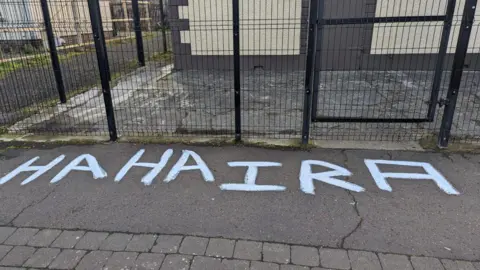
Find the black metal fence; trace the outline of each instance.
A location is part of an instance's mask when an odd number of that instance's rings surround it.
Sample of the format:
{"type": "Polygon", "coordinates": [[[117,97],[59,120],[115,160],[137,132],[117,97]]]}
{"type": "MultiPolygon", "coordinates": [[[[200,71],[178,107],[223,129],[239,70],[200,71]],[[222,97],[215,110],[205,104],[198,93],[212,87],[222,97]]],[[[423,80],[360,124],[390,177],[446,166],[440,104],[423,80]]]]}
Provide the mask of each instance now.
{"type": "Polygon", "coordinates": [[[2,51],[0,66],[0,130],[4,133],[62,134],[87,136],[108,135],[114,141],[120,136],[156,136],[169,137],[192,136],[234,138],[238,140],[254,138],[298,139],[305,143],[311,140],[373,140],[412,141],[437,138],[439,146],[446,146],[449,141],[476,143],[480,141],[480,36],[478,32],[480,17],[476,17],[476,0],[404,0],[282,0],[182,1],[100,0],[70,1],[63,0],[9,1],[2,0],[0,12],[0,47],[2,51]]]}

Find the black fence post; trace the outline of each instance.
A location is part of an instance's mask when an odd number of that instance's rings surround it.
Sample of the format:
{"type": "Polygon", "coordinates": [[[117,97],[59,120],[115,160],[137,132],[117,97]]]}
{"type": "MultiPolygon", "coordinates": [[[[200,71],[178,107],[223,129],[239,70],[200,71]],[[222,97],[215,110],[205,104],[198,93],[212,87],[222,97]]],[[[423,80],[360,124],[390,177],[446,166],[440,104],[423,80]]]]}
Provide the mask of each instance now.
{"type": "Polygon", "coordinates": [[[240,81],[240,42],[239,31],[240,27],[239,16],[240,18],[239,11],[239,0],[233,0],[233,35],[234,67],[234,81],[235,113],[235,140],[240,142],[241,138],[241,99],[240,92],[241,88],[240,81]]]}
{"type": "Polygon", "coordinates": [[[110,87],[107,69],[106,54],[106,48],[103,41],[101,39],[105,37],[101,34],[103,26],[99,17],[100,13],[100,9],[98,0],[88,0],[88,4],[93,36],[94,41],[96,50],[98,66],[100,75],[102,90],[106,112],[108,126],[109,132],[110,140],[114,141],[118,138],[117,133],[114,114],[112,97],[110,87]]]}
{"type": "Polygon", "coordinates": [[[310,131],[312,98],[314,75],[315,70],[316,54],[317,33],[318,13],[318,5],[319,0],[310,0],[310,6],[308,22],[308,35],[306,67],[305,80],[303,117],[302,140],[302,144],[308,144],[310,135],[310,131]]]}
{"type": "Polygon", "coordinates": [[[317,27],[317,39],[314,70],[313,89],[312,101],[311,116],[312,122],[316,117],[317,113],[318,101],[318,97],[320,77],[321,65],[321,55],[323,35],[323,22],[324,4],[324,0],[319,0],[318,7],[317,18],[318,22],[317,27]]]}
{"type": "Polygon", "coordinates": [[[41,4],[42,14],[43,14],[44,22],[48,43],[52,65],[56,82],[57,89],[59,94],[59,98],[61,103],[66,103],[67,99],[66,97],[64,84],[57,50],[56,45],[53,29],[51,22],[51,19],[49,10],[47,0],[40,0],[41,4]]]}
{"type": "Polygon", "coordinates": [[[464,65],[471,33],[474,19],[477,2],[477,0],[467,0],[465,4],[460,31],[454,58],[449,87],[446,99],[446,104],[439,134],[438,142],[438,146],[442,148],[447,147],[449,141],[457,99],[462,77],[464,65]]]}
{"type": "Polygon", "coordinates": [[[441,39],[438,56],[436,63],[435,71],[433,81],[431,94],[428,113],[427,118],[430,122],[434,121],[435,114],[438,101],[438,97],[440,92],[440,87],[443,75],[444,60],[447,53],[452,23],[454,15],[456,4],[456,0],[449,0],[447,6],[446,13],[446,17],[444,23],[441,39]]]}
{"type": "Polygon", "coordinates": [[[145,66],[145,59],[144,54],[143,39],[141,30],[140,15],[138,3],[138,0],[132,0],[132,6],[133,18],[134,30],[136,39],[137,53],[138,61],[140,65],[141,66],[145,66]]]}
{"type": "Polygon", "coordinates": [[[167,38],[166,33],[166,23],[164,10],[164,6],[163,0],[159,0],[160,8],[160,12],[161,20],[160,18],[161,27],[162,39],[163,47],[163,51],[164,53],[168,52],[167,38]]]}
{"type": "Polygon", "coordinates": [[[102,42],[102,45],[105,49],[105,54],[106,70],[109,82],[111,79],[111,74],[109,65],[109,61],[108,54],[106,50],[106,42],[104,33],[103,24],[101,13],[101,8],[97,9],[99,24],[102,26],[100,30],[100,38],[102,42]]]}

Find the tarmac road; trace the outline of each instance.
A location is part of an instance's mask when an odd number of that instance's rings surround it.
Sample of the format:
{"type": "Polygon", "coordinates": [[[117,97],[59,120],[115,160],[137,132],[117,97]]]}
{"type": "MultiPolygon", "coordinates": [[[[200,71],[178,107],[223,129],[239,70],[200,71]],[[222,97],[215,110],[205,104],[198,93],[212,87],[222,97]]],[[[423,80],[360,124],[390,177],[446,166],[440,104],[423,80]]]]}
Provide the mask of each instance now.
{"type": "MultiPolygon", "coordinates": [[[[88,146],[55,146],[46,148],[8,149],[0,157],[0,178],[35,156],[39,156],[36,166],[46,164],[61,154],[67,155],[63,161],[27,185],[19,185],[29,174],[23,173],[0,187],[0,225],[28,227],[178,234],[245,239],[342,248],[470,260],[480,260],[480,156],[476,155],[420,152],[316,149],[309,151],[277,150],[243,147],[212,147],[177,145],[113,144],[88,146]],[[394,191],[388,192],[379,189],[364,163],[365,159],[401,160],[427,162],[443,174],[448,181],[459,191],[461,195],[447,195],[430,180],[388,180],[394,191]],[[353,175],[343,179],[366,188],[365,192],[358,193],[315,181],[316,195],[306,194],[300,190],[299,172],[302,160],[322,160],[347,168],[353,175]],[[282,167],[260,168],[256,183],[286,186],[286,192],[245,192],[220,190],[219,185],[226,183],[242,183],[247,169],[228,167],[228,161],[269,161],[282,163],[282,167]],[[140,162],[158,162],[166,149],[171,148],[175,152],[151,186],[146,186],[140,181],[150,168],[133,167],[121,182],[114,182],[115,175],[137,151],[147,149],[140,162]],[[168,183],[162,181],[185,149],[194,151],[205,161],[215,178],[215,182],[206,182],[198,170],[180,172],[176,179],[168,183]],[[93,155],[109,176],[102,179],[93,179],[90,172],[73,171],[56,184],[49,184],[50,180],[75,157],[87,153],[93,155]]],[[[381,171],[424,173],[421,169],[395,166],[383,166],[381,171]]],[[[314,168],[314,172],[327,171],[319,166],[314,168]]]]}

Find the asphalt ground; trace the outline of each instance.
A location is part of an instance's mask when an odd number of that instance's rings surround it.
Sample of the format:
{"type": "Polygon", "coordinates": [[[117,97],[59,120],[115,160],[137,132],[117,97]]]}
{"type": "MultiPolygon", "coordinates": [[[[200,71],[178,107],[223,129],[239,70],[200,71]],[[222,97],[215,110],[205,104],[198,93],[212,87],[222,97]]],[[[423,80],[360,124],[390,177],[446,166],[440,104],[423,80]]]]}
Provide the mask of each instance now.
{"type": "MultiPolygon", "coordinates": [[[[33,147],[29,149],[5,148],[0,158],[0,178],[35,156],[41,157],[34,165],[45,165],[61,154],[67,155],[63,161],[27,185],[20,184],[30,173],[20,174],[0,187],[0,225],[28,227],[145,233],[178,234],[278,242],[318,246],[469,260],[480,260],[480,156],[472,154],[448,154],[428,152],[315,149],[309,151],[268,149],[232,146],[219,147],[176,145],[146,145],[113,143],[101,145],[33,147]],[[440,172],[460,194],[448,195],[429,180],[388,179],[393,192],[380,190],[364,163],[365,159],[397,160],[427,162],[440,172]],[[353,192],[325,183],[315,182],[315,196],[301,191],[299,177],[302,160],[321,160],[346,168],[353,174],[341,179],[364,187],[366,192],[353,192]],[[266,161],[282,163],[282,167],[260,168],[256,184],[284,185],[287,190],[279,192],[222,191],[219,186],[226,183],[243,183],[246,168],[227,166],[229,161],[266,161]],[[133,167],[119,183],[114,181],[115,176],[131,157],[141,149],[147,149],[139,162],[158,162],[167,149],[173,149],[173,155],[149,187],[140,182],[150,168],[133,167]],[[180,172],[174,180],[167,183],[163,181],[181,155],[183,149],[194,151],[204,160],[214,177],[214,182],[206,182],[198,170],[180,172]],[[55,184],[49,183],[68,163],[81,154],[92,154],[108,175],[106,178],[93,179],[91,172],[74,171],[55,184]]],[[[426,173],[422,169],[390,165],[381,167],[384,172],[426,173]]],[[[328,171],[320,166],[314,166],[313,172],[328,171]]],[[[188,165],[196,164],[190,160],[188,165]]]]}

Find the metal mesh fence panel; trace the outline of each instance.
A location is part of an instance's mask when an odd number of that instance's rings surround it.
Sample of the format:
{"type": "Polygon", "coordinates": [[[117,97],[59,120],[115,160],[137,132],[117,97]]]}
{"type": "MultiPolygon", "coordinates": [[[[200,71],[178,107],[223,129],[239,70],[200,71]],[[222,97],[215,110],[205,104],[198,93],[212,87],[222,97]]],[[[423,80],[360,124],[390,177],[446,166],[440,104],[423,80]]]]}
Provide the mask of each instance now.
{"type": "MultiPolygon", "coordinates": [[[[319,35],[321,40],[319,52],[318,79],[318,98],[314,118],[319,121],[312,128],[312,137],[319,139],[350,140],[369,140],[412,141],[437,135],[443,115],[443,109],[439,108],[449,86],[450,74],[465,1],[456,1],[445,57],[438,90],[433,89],[436,68],[439,63],[441,41],[445,18],[434,18],[448,13],[448,3],[453,1],[423,1],[409,0],[400,2],[391,0],[337,1],[325,0],[324,4],[325,12],[324,19],[327,23],[323,26],[319,35]],[[430,102],[433,91],[438,91],[439,104],[430,102]],[[436,111],[435,115],[428,115],[432,106],[436,111]]],[[[472,34],[466,68],[460,92],[471,97],[460,99],[457,108],[457,114],[465,113],[473,117],[476,113],[472,106],[474,101],[472,92],[479,91],[471,87],[478,67],[475,63],[478,56],[478,39],[472,34]]],[[[463,119],[456,119],[452,135],[458,138],[479,137],[479,132],[475,133],[473,119],[469,119],[471,133],[466,137],[466,130],[462,131],[458,128],[463,119]]],[[[478,28],[478,21],[474,26],[474,33],[478,28]]]]}
{"type": "MultiPolygon", "coordinates": [[[[143,45],[145,52],[146,65],[123,77],[118,85],[112,88],[117,125],[120,136],[205,136],[228,135],[232,138],[233,130],[233,88],[231,54],[232,33],[231,4],[227,1],[192,1],[187,5],[180,0],[174,3],[149,5],[149,14],[154,20],[148,25],[142,20],[143,45]],[[162,10],[164,15],[162,20],[162,10]]],[[[118,52],[136,54],[136,48],[121,47],[118,52]]],[[[127,4],[126,10],[131,7],[127,4]]]]}
{"type": "MultiPolygon", "coordinates": [[[[109,135],[109,130],[99,73],[107,74],[118,136],[149,136],[176,137],[300,139],[304,125],[304,98],[306,90],[306,60],[314,55],[307,51],[308,38],[317,38],[315,60],[310,140],[352,140],[413,141],[436,137],[439,132],[447,97],[455,51],[462,32],[460,28],[465,0],[318,0],[318,30],[315,35],[309,34],[309,15],[311,0],[188,0],[131,1],[127,0],[98,0],[102,30],[99,39],[106,49],[105,70],[99,70],[88,1],[47,0],[27,1],[19,0],[9,1],[1,0],[0,5],[0,125],[2,133],[84,135],[109,135]],[[49,20],[46,24],[42,1],[48,5],[49,20]],[[66,99],[65,103],[60,102],[62,91],[66,99]],[[60,68],[54,67],[56,58],[60,68]]],[[[478,142],[480,135],[479,109],[480,103],[480,63],[478,59],[480,51],[479,15],[476,11],[452,126],[451,142],[478,142]]]]}

